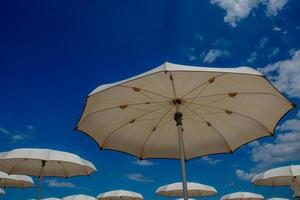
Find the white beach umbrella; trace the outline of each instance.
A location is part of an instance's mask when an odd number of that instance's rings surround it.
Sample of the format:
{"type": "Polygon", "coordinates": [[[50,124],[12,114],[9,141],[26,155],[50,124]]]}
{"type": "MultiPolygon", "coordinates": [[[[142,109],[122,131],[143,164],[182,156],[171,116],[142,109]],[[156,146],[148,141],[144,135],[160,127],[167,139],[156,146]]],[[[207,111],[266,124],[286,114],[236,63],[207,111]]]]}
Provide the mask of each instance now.
{"type": "Polygon", "coordinates": [[[0,195],[4,195],[5,193],[5,192],[1,187],[0,189],[0,195]]]}
{"type": "Polygon", "coordinates": [[[134,192],[126,190],[115,190],[111,191],[99,194],[97,197],[98,200],[120,200],[118,199],[127,200],[142,200],[144,199],[142,195],[136,192],[134,192]]]}
{"type": "MultiPolygon", "coordinates": [[[[217,190],[213,187],[207,185],[191,182],[187,182],[187,188],[189,196],[194,197],[201,197],[215,195],[217,194],[217,190]]],[[[177,182],[177,183],[170,184],[162,186],[157,189],[155,193],[158,195],[160,195],[170,197],[182,197],[183,195],[183,187],[181,182],[177,182]]]]}
{"type": "Polygon", "coordinates": [[[37,199],[40,199],[40,193],[42,185],[42,181],[43,177],[50,176],[63,177],[67,178],[71,177],[76,176],[88,175],[96,170],[95,166],[90,162],[81,158],[74,154],[66,152],[54,150],[46,149],[21,148],[6,152],[0,153],[0,170],[5,172],[9,174],[22,174],[39,177],[39,187],[37,195],[37,199]]]}
{"type": "Polygon", "coordinates": [[[73,195],[62,198],[62,200],[97,200],[96,198],[91,196],[82,194],[77,194],[79,195],[73,195]]]}
{"type": "Polygon", "coordinates": [[[273,197],[273,198],[266,199],[269,200],[290,200],[286,198],[273,197]]]}
{"type": "Polygon", "coordinates": [[[31,177],[24,175],[8,175],[7,173],[0,171],[0,187],[5,188],[11,187],[18,188],[22,188],[33,187],[34,185],[34,183],[31,177]]]}
{"type": "Polygon", "coordinates": [[[236,192],[234,193],[228,194],[223,196],[222,198],[221,196],[221,200],[261,200],[265,198],[262,195],[248,192],[236,192]]]}
{"type": "Polygon", "coordinates": [[[287,166],[275,168],[268,170],[253,177],[252,182],[252,183],[256,185],[273,186],[271,187],[280,186],[289,186],[295,184],[300,184],[300,165],[290,165],[292,166],[287,166]]]}
{"type": "Polygon", "coordinates": [[[286,112],[294,107],[261,73],[253,69],[245,67],[235,68],[217,68],[195,67],[180,65],[169,63],[164,64],[152,70],[128,79],[114,83],[102,85],[97,88],[88,95],[84,110],[75,129],[82,131],[96,141],[101,149],[108,149],[125,152],[141,159],[150,158],[172,158],[181,160],[182,180],[184,191],[184,199],[188,200],[186,177],[185,161],[200,156],[227,152],[230,153],[244,144],[259,138],[273,135],[276,125],[286,112]]]}

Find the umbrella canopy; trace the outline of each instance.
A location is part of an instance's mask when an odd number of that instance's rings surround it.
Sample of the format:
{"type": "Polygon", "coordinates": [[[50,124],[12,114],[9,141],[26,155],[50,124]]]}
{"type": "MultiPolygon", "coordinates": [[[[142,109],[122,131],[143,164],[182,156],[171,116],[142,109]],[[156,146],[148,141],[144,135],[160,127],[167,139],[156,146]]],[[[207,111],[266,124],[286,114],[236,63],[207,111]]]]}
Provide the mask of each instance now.
{"type": "Polygon", "coordinates": [[[62,200],[97,200],[96,198],[88,195],[78,194],[80,195],[73,195],[62,198],[62,200]]]}
{"type": "Polygon", "coordinates": [[[273,197],[273,198],[266,199],[269,200],[290,200],[286,198],[273,197]]]}
{"type": "Polygon", "coordinates": [[[144,199],[142,195],[136,192],[134,192],[126,190],[115,190],[111,191],[99,194],[97,197],[98,200],[120,200],[118,199],[127,200],[142,200],[144,199]]]}
{"type": "Polygon", "coordinates": [[[0,189],[0,195],[4,195],[5,193],[5,192],[1,187],[0,189]]]}
{"type": "Polygon", "coordinates": [[[223,196],[221,199],[222,200],[261,200],[265,198],[262,195],[248,192],[236,192],[234,193],[228,194],[223,196]]]}
{"type": "Polygon", "coordinates": [[[291,166],[287,166],[275,168],[264,172],[253,177],[252,182],[253,184],[258,185],[273,186],[271,187],[280,186],[289,186],[293,184],[300,184],[300,165],[293,165],[291,166]]]}
{"type": "Polygon", "coordinates": [[[232,152],[243,144],[259,138],[272,135],[276,125],[286,112],[294,107],[261,73],[253,69],[245,67],[235,68],[212,68],[184,66],[165,62],[163,65],[137,76],[114,83],[102,85],[97,88],[88,95],[84,110],[78,123],[76,129],[85,133],[96,141],[101,149],[110,149],[125,152],[141,159],[148,158],[167,158],[180,159],[182,167],[182,176],[184,191],[184,198],[187,200],[187,191],[185,168],[185,161],[200,156],[219,153],[232,152]]]}
{"type": "MultiPolygon", "coordinates": [[[[202,184],[190,182],[188,182],[187,185],[188,192],[189,196],[196,197],[201,197],[206,196],[215,195],[217,194],[217,190],[214,188],[210,186],[202,184]]],[[[157,189],[155,193],[158,195],[166,196],[171,197],[182,197],[183,195],[183,187],[181,182],[177,182],[177,183],[170,184],[162,186],[157,189]]]]}
{"type": "Polygon", "coordinates": [[[45,176],[52,176],[69,178],[70,177],[84,175],[88,175],[96,170],[95,166],[90,162],[81,158],[74,154],[66,152],[48,149],[21,148],[6,152],[0,153],[0,170],[10,174],[22,174],[39,177],[39,186],[38,195],[37,199],[40,199],[39,194],[41,188],[42,182],[42,178],[45,176]]]}
{"type": "Polygon", "coordinates": [[[0,187],[6,188],[11,187],[20,188],[33,187],[34,185],[34,183],[31,177],[24,175],[8,175],[7,173],[3,172],[0,171],[0,187]]]}

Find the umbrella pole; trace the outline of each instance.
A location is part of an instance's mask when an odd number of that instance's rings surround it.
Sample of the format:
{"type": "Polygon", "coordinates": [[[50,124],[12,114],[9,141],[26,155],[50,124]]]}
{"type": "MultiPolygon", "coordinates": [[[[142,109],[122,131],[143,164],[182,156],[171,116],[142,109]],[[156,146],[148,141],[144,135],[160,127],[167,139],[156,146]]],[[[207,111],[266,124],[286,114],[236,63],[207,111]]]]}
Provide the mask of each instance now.
{"type": "Polygon", "coordinates": [[[39,180],[39,184],[37,194],[37,200],[40,200],[40,195],[42,188],[43,173],[46,162],[46,161],[43,160],[42,163],[41,172],[40,173],[39,180]]]}
{"type": "Polygon", "coordinates": [[[176,107],[176,112],[174,117],[178,131],[178,136],[179,146],[181,165],[182,180],[183,192],[183,196],[184,200],[188,200],[187,182],[186,171],[186,167],[184,149],[184,145],[182,131],[183,131],[182,126],[182,114],[180,111],[180,107],[181,101],[180,99],[176,99],[174,103],[175,103],[176,107]]]}

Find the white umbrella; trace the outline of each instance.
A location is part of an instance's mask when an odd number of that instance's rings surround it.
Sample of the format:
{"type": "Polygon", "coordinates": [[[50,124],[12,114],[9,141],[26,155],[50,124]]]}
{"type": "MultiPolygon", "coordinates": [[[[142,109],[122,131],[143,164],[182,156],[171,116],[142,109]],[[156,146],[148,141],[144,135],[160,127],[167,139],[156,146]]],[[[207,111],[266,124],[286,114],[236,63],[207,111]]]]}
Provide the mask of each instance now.
{"type": "Polygon", "coordinates": [[[11,187],[20,188],[33,187],[34,185],[34,183],[31,177],[24,175],[8,175],[7,173],[0,171],[0,187],[6,188],[11,187]]]}
{"type": "Polygon", "coordinates": [[[248,192],[236,192],[234,193],[228,194],[223,196],[221,199],[222,200],[261,200],[265,198],[262,195],[248,192]]]}
{"type": "Polygon", "coordinates": [[[75,128],[85,133],[96,141],[101,149],[110,149],[125,152],[141,159],[148,158],[172,158],[181,160],[182,172],[182,182],[184,190],[184,199],[187,200],[188,196],[187,191],[185,161],[200,156],[219,153],[232,152],[244,144],[259,138],[273,135],[275,126],[285,113],[294,107],[261,73],[253,69],[245,67],[235,68],[212,68],[184,66],[165,62],[163,65],[137,76],[114,83],[102,85],[97,88],[88,95],[85,107],[80,120],[75,128]]]}
{"type": "Polygon", "coordinates": [[[74,195],[68,196],[63,198],[62,200],[97,200],[96,198],[88,195],[78,194],[80,195],[74,195]]]}
{"type": "Polygon", "coordinates": [[[286,198],[273,197],[273,198],[266,199],[269,200],[290,200],[286,198]]]}
{"type": "Polygon", "coordinates": [[[144,199],[142,195],[136,192],[134,192],[126,190],[115,190],[111,191],[99,194],[97,197],[98,200],[116,200],[120,199],[125,200],[142,200],[144,199]]]}
{"type": "Polygon", "coordinates": [[[273,187],[280,186],[291,186],[292,190],[294,191],[294,195],[298,197],[299,196],[300,198],[300,165],[290,165],[292,166],[287,166],[275,168],[268,170],[253,177],[252,182],[254,184],[260,186],[269,186],[273,187]]]}
{"type": "Polygon", "coordinates": [[[271,187],[280,186],[289,186],[295,184],[300,184],[300,165],[293,165],[291,166],[287,166],[275,168],[268,170],[253,177],[252,182],[253,184],[258,185],[273,186],[271,187]]]}
{"type": "Polygon", "coordinates": [[[0,195],[4,195],[5,193],[5,192],[1,187],[0,189],[0,195]]]}
{"type": "MultiPolygon", "coordinates": [[[[217,190],[214,188],[210,186],[202,184],[191,182],[187,182],[187,188],[189,196],[194,197],[202,197],[206,196],[215,195],[217,194],[217,190]]],[[[181,181],[176,183],[170,184],[162,186],[157,189],[155,193],[158,195],[166,196],[171,197],[182,197],[183,195],[183,189],[181,181]]]]}
{"type": "Polygon", "coordinates": [[[1,170],[9,174],[22,174],[39,177],[39,187],[37,195],[37,199],[40,199],[40,193],[42,185],[42,180],[44,176],[49,176],[64,177],[68,178],[73,176],[88,175],[96,170],[95,166],[90,162],[81,158],[74,154],[66,152],[47,149],[22,148],[6,152],[0,153],[0,170],[1,170]]]}

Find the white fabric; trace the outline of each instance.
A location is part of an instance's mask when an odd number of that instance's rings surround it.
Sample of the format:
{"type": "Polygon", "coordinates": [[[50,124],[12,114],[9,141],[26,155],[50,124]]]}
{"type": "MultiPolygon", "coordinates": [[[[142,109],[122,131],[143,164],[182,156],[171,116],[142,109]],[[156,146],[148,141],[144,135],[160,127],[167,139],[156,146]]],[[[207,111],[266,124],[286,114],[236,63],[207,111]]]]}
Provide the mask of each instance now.
{"type": "Polygon", "coordinates": [[[5,193],[5,192],[1,187],[0,189],[0,195],[6,194],[5,193]]]}
{"type": "Polygon", "coordinates": [[[62,198],[62,200],[96,200],[96,198],[88,195],[78,194],[80,195],[73,195],[62,198]]]}
{"type": "Polygon", "coordinates": [[[6,188],[9,187],[24,188],[29,187],[33,187],[34,185],[34,183],[31,177],[24,175],[8,175],[7,173],[0,171],[0,187],[6,188]]]}
{"type": "Polygon", "coordinates": [[[276,186],[288,186],[295,183],[300,185],[300,165],[293,165],[291,166],[287,166],[275,168],[264,172],[253,177],[252,182],[253,184],[257,185],[276,186]]]}
{"type": "Polygon", "coordinates": [[[262,195],[248,192],[236,192],[234,193],[228,194],[223,196],[221,199],[222,200],[243,200],[241,199],[246,200],[261,200],[265,198],[262,195]]]}
{"type": "Polygon", "coordinates": [[[136,192],[134,192],[126,190],[115,190],[111,191],[99,194],[97,197],[98,200],[120,200],[118,199],[127,200],[142,200],[144,199],[142,195],[136,192]]]}
{"type": "Polygon", "coordinates": [[[66,152],[47,149],[21,148],[6,152],[0,153],[0,170],[12,174],[24,174],[32,176],[40,176],[42,167],[42,161],[47,161],[43,170],[43,176],[48,176],[69,177],[83,175],[88,175],[96,170],[95,166],[90,162],[81,158],[74,154],[66,152]]]}
{"type": "MultiPolygon", "coordinates": [[[[187,188],[189,197],[201,197],[206,196],[215,195],[217,194],[217,190],[214,188],[210,186],[202,184],[192,182],[188,182],[187,184],[187,188]]],[[[177,183],[170,184],[162,186],[157,189],[155,193],[158,195],[166,196],[171,197],[182,197],[183,195],[182,183],[181,182],[177,182],[177,183]]]]}
{"type": "Polygon", "coordinates": [[[293,108],[292,104],[273,87],[261,73],[253,69],[245,67],[237,68],[216,68],[194,67],[165,63],[159,67],[132,78],[114,83],[102,85],[97,88],[88,96],[85,108],[76,129],[84,132],[96,141],[101,148],[122,151],[140,158],[170,158],[179,159],[177,127],[174,119],[175,110],[174,99],[179,99],[183,102],[180,106],[183,117],[183,136],[185,156],[187,160],[200,156],[233,151],[242,145],[256,139],[272,135],[277,123],[287,111],[293,108]]]}

